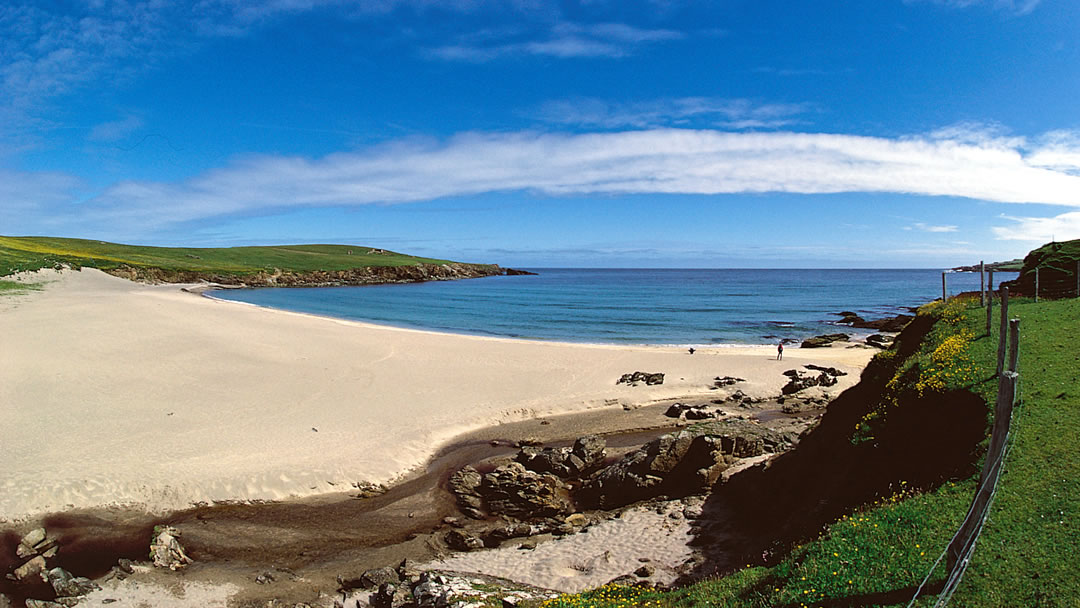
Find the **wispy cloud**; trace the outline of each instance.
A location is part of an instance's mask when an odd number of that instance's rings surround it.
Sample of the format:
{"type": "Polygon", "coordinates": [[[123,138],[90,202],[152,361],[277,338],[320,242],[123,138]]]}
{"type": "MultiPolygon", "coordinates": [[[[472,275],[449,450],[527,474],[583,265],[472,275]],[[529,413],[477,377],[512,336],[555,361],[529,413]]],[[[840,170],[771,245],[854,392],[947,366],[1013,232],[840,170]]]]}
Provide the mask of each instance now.
{"type": "Polygon", "coordinates": [[[29,172],[0,169],[0,226],[4,227],[4,234],[18,234],[45,230],[55,219],[62,222],[67,220],[60,213],[79,213],[75,204],[79,189],[84,186],[81,180],[67,174],[52,172],[29,172]]]}
{"type": "Polygon", "coordinates": [[[950,196],[1008,203],[1038,203],[1080,207],[1080,176],[1030,164],[1040,151],[1008,146],[999,139],[979,144],[927,136],[894,139],[874,137],[807,133],[738,133],[707,130],[657,129],[625,132],[580,134],[509,133],[501,134],[465,133],[444,141],[406,140],[316,159],[273,156],[250,157],[179,183],[120,181],[84,203],[54,210],[75,222],[130,227],[144,233],[180,222],[233,214],[276,213],[292,208],[404,203],[494,192],[526,191],[549,196],[576,195],[669,194],[890,192],[932,196],[950,196]]]}
{"type": "Polygon", "coordinates": [[[905,0],[906,3],[911,4],[921,2],[929,2],[951,8],[961,9],[973,7],[987,7],[1020,16],[1025,15],[1030,13],[1040,4],[1041,0],[905,0]]]}
{"type": "Polygon", "coordinates": [[[626,56],[644,44],[679,39],[685,36],[680,32],[664,29],[644,29],[622,23],[599,23],[595,24],[559,23],[537,37],[515,35],[478,42],[475,36],[469,36],[458,43],[436,47],[428,51],[429,56],[442,60],[482,62],[508,56],[540,55],[559,58],[598,57],[616,58],[626,56]]]}
{"type": "Polygon", "coordinates": [[[1003,216],[1003,219],[1013,222],[1012,225],[993,227],[992,231],[998,239],[1036,242],[1045,243],[1054,240],[1060,241],[1076,239],[1080,239],[1080,212],[1070,212],[1051,217],[1017,217],[1003,216]]]}
{"type": "Polygon", "coordinates": [[[543,104],[532,116],[548,123],[610,129],[631,127],[642,128],[665,126],[683,126],[695,123],[718,127],[738,129],[754,128],[775,129],[800,122],[799,115],[806,113],[811,106],[804,104],[755,103],[750,100],[702,97],[685,97],[637,102],[617,102],[590,98],[552,101],[543,104]]]}
{"type": "Polygon", "coordinates": [[[905,226],[903,230],[916,230],[933,233],[950,233],[958,231],[958,226],[950,225],[930,225],[922,222],[918,222],[910,226],[905,226]]]}

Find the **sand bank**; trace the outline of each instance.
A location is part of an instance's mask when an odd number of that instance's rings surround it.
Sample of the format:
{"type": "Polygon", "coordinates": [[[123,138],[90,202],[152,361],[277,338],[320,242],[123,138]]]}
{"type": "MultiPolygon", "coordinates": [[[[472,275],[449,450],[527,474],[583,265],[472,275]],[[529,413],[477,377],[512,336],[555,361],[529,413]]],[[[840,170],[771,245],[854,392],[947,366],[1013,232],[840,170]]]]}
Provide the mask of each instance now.
{"type": "MultiPolygon", "coordinates": [[[[692,355],[679,348],[564,344],[454,335],[384,327],[221,302],[182,292],[178,285],[146,286],[89,270],[47,276],[48,286],[0,309],[0,443],[4,461],[0,476],[0,521],[15,521],[46,512],[114,504],[140,505],[153,512],[181,508],[199,501],[274,499],[348,490],[353,482],[389,482],[426,460],[441,444],[469,429],[536,416],[607,407],[616,416],[622,408],[668,398],[708,393],[714,376],[732,375],[748,379],[738,387],[749,395],[775,396],[785,381],[782,371],[810,362],[856,372],[874,351],[840,348],[786,351],[784,362],[776,362],[772,347],[705,348],[692,355]],[[619,375],[637,370],[667,373],[663,386],[615,386],[619,375]]],[[[836,390],[854,383],[858,374],[850,374],[836,390]]]]}

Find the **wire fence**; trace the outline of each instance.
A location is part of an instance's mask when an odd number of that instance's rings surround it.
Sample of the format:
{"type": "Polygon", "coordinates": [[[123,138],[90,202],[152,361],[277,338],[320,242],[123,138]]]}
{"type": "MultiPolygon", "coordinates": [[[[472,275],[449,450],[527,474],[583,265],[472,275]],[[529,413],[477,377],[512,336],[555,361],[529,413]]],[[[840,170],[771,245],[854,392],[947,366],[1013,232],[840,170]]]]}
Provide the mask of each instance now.
{"type": "MultiPolygon", "coordinates": [[[[948,604],[959,585],[970,563],[977,542],[990,512],[1011,443],[1011,425],[1013,413],[1019,393],[1018,361],[1019,357],[1019,319],[1008,320],[1008,288],[1002,287],[1000,301],[1002,330],[999,334],[998,365],[998,390],[993,429],[986,457],[975,496],[962,524],[925,576],[908,604],[911,608],[926,590],[928,583],[942,562],[946,560],[946,577],[935,604],[935,608],[944,608],[948,604]],[[1008,367],[1005,369],[1006,343],[1008,343],[1008,367]]],[[[987,305],[991,305],[992,298],[983,298],[987,305]]]]}

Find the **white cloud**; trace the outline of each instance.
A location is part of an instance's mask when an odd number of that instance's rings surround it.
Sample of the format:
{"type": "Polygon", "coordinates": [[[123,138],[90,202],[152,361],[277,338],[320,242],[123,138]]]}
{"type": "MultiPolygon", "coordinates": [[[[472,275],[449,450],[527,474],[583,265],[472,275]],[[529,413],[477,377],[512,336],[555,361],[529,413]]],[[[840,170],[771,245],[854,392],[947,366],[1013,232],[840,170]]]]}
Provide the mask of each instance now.
{"type": "MultiPolygon", "coordinates": [[[[931,137],[894,139],[826,134],[780,133],[737,133],[706,130],[657,129],[614,133],[572,134],[515,133],[505,134],[465,133],[445,141],[407,140],[317,159],[269,156],[248,158],[180,183],[127,181],[113,185],[75,211],[82,216],[103,223],[138,227],[143,232],[172,223],[238,213],[274,213],[291,208],[403,203],[493,192],[529,191],[548,196],[665,193],[673,194],[890,192],[932,196],[952,196],[1007,203],[1040,203],[1080,207],[1080,176],[1031,165],[1023,149],[984,146],[931,137]]],[[[938,232],[952,227],[927,227],[938,232]]]]}
{"type": "Polygon", "coordinates": [[[1080,133],[1072,131],[1053,131],[1044,135],[1041,139],[1038,151],[1030,157],[1029,162],[1036,166],[1045,167],[1074,174],[1080,174],[1080,133]]]}
{"type": "Polygon", "coordinates": [[[609,129],[630,127],[637,128],[686,125],[698,121],[714,126],[734,129],[757,128],[774,129],[799,122],[798,116],[807,112],[810,107],[805,104],[762,104],[743,99],[699,97],[686,97],[637,102],[616,102],[590,98],[551,101],[542,105],[532,116],[549,123],[585,126],[609,129]]]}
{"type": "Polygon", "coordinates": [[[456,44],[442,46],[429,50],[429,56],[440,59],[481,62],[507,56],[537,55],[561,58],[586,57],[602,57],[615,58],[629,55],[637,47],[643,44],[678,39],[684,36],[679,32],[663,29],[644,29],[620,23],[579,24],[575,23],[558,23],[540,39],[502,39],[479,44],[474,37],[456,44]]]}
{"type": "Polygon", "coordinates": [[[920,222],[913,224],[913,228],[921,231],[935,233],[950,233],[958,231],[958,226],[950,225],[930,225],[920,222]]]}
{"type": "Polygon", "coordinates": [[[1069,212],[1057,216],[1044,218],[1036,217],[1002,217],[1013,222],[1010,226],[993,227],[992,230],[998,239],[1009,240],[1028,241],[1042,243],[1053,241],[1062,241],[1080,239],[1080,212],[1069,212]]]}

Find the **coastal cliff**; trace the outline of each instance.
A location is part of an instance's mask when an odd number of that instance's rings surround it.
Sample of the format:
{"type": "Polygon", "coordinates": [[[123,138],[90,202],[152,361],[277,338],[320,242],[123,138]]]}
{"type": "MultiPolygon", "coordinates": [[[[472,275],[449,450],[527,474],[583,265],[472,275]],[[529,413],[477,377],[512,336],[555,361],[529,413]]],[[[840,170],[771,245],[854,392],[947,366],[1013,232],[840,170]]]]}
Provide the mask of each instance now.
{"type": "Polygon", "coordinates": [[[41,237],[0,237],[0,276],[45,268],[96,268],[117,277],[147,283],[189,283],[206,282],[223,286],[266,287],[307,287],[342,286],[450,280],[503,275],[529,275],[528,271],[502,268],[497,265],[468,263],[414,256],[373,247],[320,244],[216,248],[187,248],[128,245],[81,239],[41,237]]]}
{"type": "Polygon", "coordinates": [[[451,263],[437,264],[420,263],[406,266],[369,266],[340,270],[284,271],[279,269],[243,274],[170,269],[151,267],[136,267],[125,265],[103,271],[115,276],[134,281],[153,283],[190,283],[205,282],[228,286],[247,287],[312,287],[345,286],[451,280],[517,274],[521,272],[490,265],[451,263]]]}

